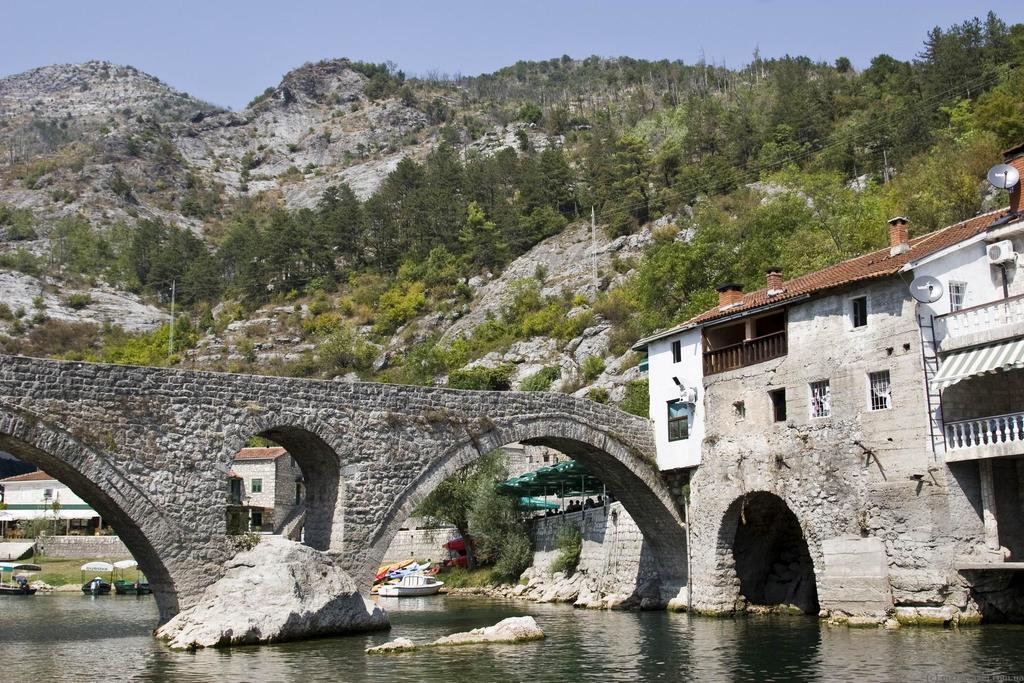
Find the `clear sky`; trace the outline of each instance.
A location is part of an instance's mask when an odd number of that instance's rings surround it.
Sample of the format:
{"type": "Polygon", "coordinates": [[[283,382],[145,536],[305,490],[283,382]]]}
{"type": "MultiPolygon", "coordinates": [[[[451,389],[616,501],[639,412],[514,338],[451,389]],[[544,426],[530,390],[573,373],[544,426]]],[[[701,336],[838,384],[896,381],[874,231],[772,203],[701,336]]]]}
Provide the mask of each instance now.
{"type": "Polygon", "coordinates": [[[747,63],[756,47],[764,57],[798,54],[831,61],[842,54],[861,69],[880,51],[907,60],[919,51],[927,29],[985,15],[991,7],[1008,23],[1024,22],[1024,5],[963,0],[858,0],[854,2],[812,0],[650,1],[517,0],[495,3],[491,0],[364,0],[360,2],[317,0],[2,0],[0,7],[0,77],[42,65],[102,59],[135,66],[180,89],[217,104],[239,108],[295,66],[333,56],[378,62],[390,60],[411,75],[432,71],[473,74],[491,71],[521,59],[598,55],[697,61],[703,53],[707,60],[737,66],[747,63]]]}

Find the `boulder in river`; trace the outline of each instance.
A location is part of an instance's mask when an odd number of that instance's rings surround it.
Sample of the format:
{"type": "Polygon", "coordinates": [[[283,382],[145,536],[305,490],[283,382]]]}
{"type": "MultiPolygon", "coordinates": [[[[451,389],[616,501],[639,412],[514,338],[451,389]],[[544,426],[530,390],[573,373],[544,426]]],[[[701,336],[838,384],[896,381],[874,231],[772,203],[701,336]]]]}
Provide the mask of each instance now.
{"type": "Polygon", "coordinates": [[[474,629],[470,631],[444,636],[424,645],[417,645],[408,639],[400,638],[378,646],[367,648],[367,654],[382,654],[415,650],[423,648],[461,645],[527,642],[544,639],[545,635],[532,616],[509,617],[492,626],[474,629]]]}
{"type": "Polygon", "coordinates": [[[258,644],[389,628],[389,622],[385,612],[358,592],[353,580],[325,553],[279,536],[265,537],[254,549],[239,553],[227,562],[224,576],[208,587],[197,604],[181,612],[157,630],[154,634],[176,649],[193,649],[201,647],[258,644]]]}

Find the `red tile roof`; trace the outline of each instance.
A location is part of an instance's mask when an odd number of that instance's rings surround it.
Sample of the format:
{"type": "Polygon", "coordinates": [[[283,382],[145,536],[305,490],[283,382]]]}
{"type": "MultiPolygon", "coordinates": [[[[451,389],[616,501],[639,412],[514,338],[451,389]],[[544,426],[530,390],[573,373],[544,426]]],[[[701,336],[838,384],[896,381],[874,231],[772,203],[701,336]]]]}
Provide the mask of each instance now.
{"type": "Polygon", "coordinates": [[[2,483],[36,481],[55,480],[55,478],[41,470],[37,470],[35,471],[0,479],[0,483],[2,483]]]}
{"type": "Polygon", "coordinates": [[[234,461],[253,460],[275,460],[288,452],[283,447],[253,447],[241,449],[235,456],[234,461]]]}
{"type": "Polygon", "coordinates": [[[909,251],[890,256],[890,246],[784,282],[782,292],[773,296],[768,296],[768,289],[760,289],[746,294],[734,304],[724,308],[716,307],[694,317],[674,327],[655,334],[637,343],[640,348],[647,342],[694,326],[701,325],[732,315],[861,281],[894,275],[906,264],[942,250],[983,232],[1009,210],[1005,208],[989,212],[933,232],[911,239],[909,251]]]}

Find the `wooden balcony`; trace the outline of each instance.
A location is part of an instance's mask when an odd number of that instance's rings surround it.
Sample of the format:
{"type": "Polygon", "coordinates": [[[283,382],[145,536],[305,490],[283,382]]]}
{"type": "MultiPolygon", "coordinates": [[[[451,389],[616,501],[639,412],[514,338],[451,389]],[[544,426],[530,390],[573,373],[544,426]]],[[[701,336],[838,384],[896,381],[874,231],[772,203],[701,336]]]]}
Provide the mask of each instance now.
{"type": "Polygon", "coordinates": [[[705,376],[753,365],[786,355],[788,350],[786,332],[783,330],[703,353],[703,367],[705,376]]]}

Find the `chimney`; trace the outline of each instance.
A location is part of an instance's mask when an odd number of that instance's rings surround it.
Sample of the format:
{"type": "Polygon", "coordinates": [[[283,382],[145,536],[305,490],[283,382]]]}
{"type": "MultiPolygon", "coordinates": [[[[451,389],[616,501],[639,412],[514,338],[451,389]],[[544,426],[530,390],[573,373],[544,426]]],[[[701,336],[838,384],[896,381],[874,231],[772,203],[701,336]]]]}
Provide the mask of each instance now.
{"type": "Polygon", "coordinates": [[[766,269],[767,277],[767,292],[769,296],[773,296],[783,291],[783,280],[781,267],[775,266],[771,266],[766,269]]]}
{"type": "MultiPolygon", "coordinates": [[[[1024,144],[1020,144],[1003,152],[1004,162],[1012,166],[1018,170],[1022,178],[1024,178],[1024,144]]],[[[1016,185],[1010,189],[1009,193],[1010,209],[1010,214],[1015,214],[1021,211],[1021,188],[1022,182],[1018,181],[1016,185]]]]}
{"type": "Polygon", "coordinates": [[[736,283],[725,283],[716,288],[719,294],[719,308],[724,308],[737,303],[742,299],[743,293],[743,285],[736,283]]]}
{"type": "Polygon", "coordinates": [[[909,242],[908,218],[902,216],[898,216],[888,220],[889,228],[890,256],[895,256],[904,253],[910,249],[909,242]]]}

